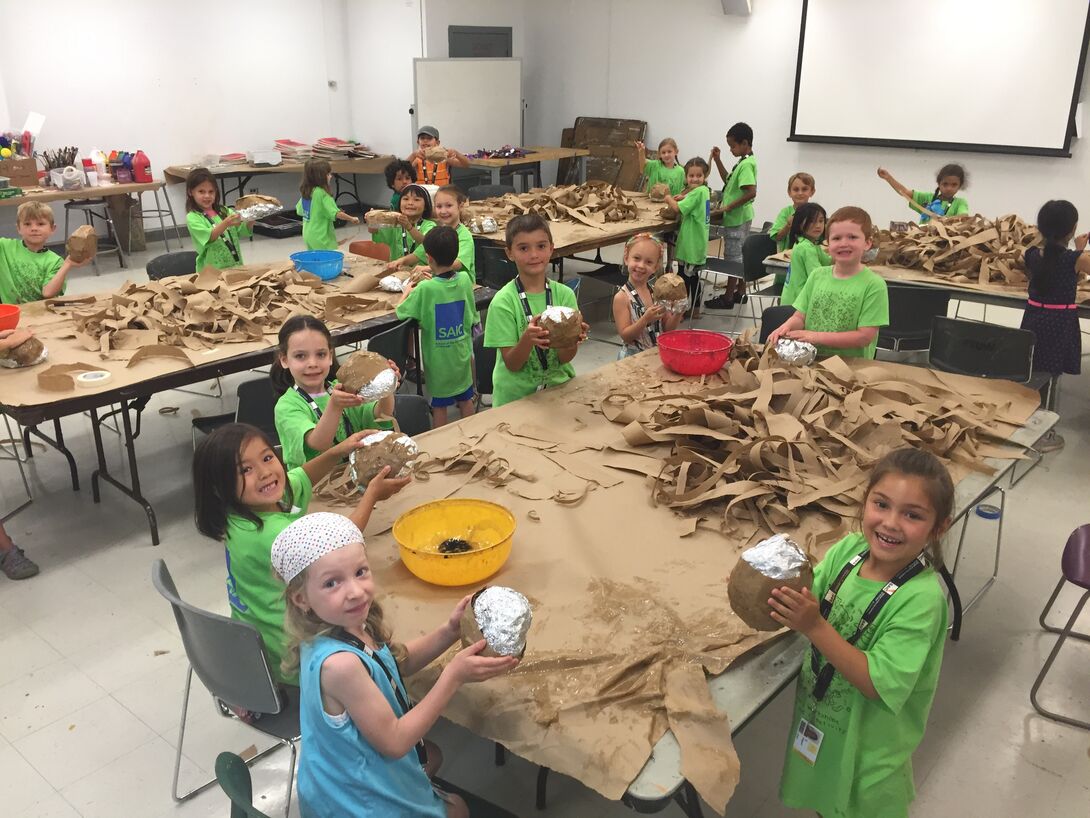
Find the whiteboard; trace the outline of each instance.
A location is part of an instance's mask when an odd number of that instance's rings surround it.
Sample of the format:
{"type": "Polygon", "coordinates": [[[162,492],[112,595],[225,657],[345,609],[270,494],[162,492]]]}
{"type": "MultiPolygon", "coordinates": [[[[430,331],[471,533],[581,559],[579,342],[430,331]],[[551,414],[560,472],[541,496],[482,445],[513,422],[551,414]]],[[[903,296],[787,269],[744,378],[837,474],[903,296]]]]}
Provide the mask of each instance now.
{"type": "Polygon", "coordinates": [[[872,0],[804,0],[790,140],[1054,155],[1068,155],[1090,20],[1087,0],[914,0],[910,2],[876,2],[872,0]]]}
{"type": "Polygon", "coordinates": [[[439,129],[441,144],[469,153],[482,148],[494,148],[506,145],[520,146],[523,142],[522,121],[522,59],[459,58],[455,59],[418,59],[414,60],[414,77],[415,97],[412,141],[415,146],[417,128],[430,124],[439,129]]]}

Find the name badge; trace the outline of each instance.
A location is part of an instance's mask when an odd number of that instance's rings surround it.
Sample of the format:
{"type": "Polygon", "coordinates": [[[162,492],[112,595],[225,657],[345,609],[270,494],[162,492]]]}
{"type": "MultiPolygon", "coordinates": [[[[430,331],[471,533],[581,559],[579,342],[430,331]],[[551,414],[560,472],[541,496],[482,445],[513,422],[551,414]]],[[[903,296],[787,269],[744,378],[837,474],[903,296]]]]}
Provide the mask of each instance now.
{"type": "Polygon", "coordinates": [[[793,741],[793,750],[801,756],[811,766],[815,765],[823,738],[823,732],[819,730],[812,724],[805,719],[801,719],[793,741]]]}

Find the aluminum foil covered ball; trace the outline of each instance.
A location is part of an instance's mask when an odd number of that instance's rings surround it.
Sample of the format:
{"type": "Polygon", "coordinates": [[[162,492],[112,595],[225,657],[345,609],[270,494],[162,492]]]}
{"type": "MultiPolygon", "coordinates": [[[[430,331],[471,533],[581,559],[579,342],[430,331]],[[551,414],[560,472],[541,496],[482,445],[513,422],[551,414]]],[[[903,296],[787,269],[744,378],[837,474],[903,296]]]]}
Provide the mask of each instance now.
{"type": "Polygon", "coordinates": [[[0,366],[7,368],[16,368],[33,366],[43,362],[47,359],[48,353],[42,342],[37,337],[30,337],[18,346],[5,350],[0,350],[0,366]]]}
{"type": "Polygon", "coordinates": [[[362,446],[352,451],[349,456],[349,462],[353,478],[361,490],[365,489],[370,481],[386,466],[390,466],[389,477],[394,478],[406,476],[412,463],[418,456],[419,450],[414,440],[406,435],[385,429],[362,438],[362,446]]]}
{"type": "Polygon", "coordinates": [[[772,618],[768,600],[773,589],[786,586],[799,590],[811,587],[813,580],[813,571],[809,558],[796,543],[785,535],[778,534],[763,541],[743,552],[728,580],[728,597],[733,611],[751,628],[764,631],[778,630],[783,626],[772,618]]]}
{"type": "Polygon", "coordinates": [[[540,315],[539,324],[550,332],[550,347],[555,348],[567,348],[577,344],[582,334],[582,316],[579,311],[569,307],[553,305],[546,308],[540,315]]]}
{"type": "Polygon", "coordinates": [[[389,366],[387,359],[375,352],[364,350],[353,353],[341,366],[337,373],[337,379],[344,389],[358,395],[368,401],[375,401],[394,393],[397,388],[397,375],[389,366]]]}
{"type": "Polygon", "coordinates": [[[461,621],[462,644],[468,646],[484,638],[488,644],[480,655],[493,656],[515,656],[521,658],[526,651],[526,637],[532,621],[532,613],[530,604],[526,597],[511,588],[499,586],[489,586],[476,593],[466,608],[461,621]]]}
{"type": "Polygon", "coordinates": [[[784,338],[780,338],[775,347],[775,354],[786,364],[797,366],[809,366],[816,360],[817,350],[815,346],[807,342],[784,338]]]}

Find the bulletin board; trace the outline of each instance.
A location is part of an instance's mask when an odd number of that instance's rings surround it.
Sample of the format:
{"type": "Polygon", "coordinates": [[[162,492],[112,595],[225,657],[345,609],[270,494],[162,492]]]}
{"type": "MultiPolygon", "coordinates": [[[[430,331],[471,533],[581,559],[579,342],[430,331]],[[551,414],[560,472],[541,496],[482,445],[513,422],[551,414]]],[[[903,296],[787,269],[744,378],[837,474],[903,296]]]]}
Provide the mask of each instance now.
{"type": "Polygon", "coordinates": [[[523,144],[522,59],[459,58],[455,59],[419,59],[414,59],[413,144],[419,126],[432,125],[439,129],[442,145],[466,152],[473,152],[481,148],[495,148],[506,144],[518,146],[523,144]]]}

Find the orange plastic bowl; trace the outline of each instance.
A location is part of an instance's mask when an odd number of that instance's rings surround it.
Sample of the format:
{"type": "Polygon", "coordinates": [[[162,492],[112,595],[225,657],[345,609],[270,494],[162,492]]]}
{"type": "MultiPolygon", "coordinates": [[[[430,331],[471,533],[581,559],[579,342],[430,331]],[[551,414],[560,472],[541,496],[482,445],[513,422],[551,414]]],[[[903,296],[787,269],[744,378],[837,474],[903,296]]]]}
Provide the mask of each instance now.
{"type": "Polygon", "coordinates": [[[5,330],[12,330],[16,328],[20,319],[20,309],[19,305],[0,304],[0,331],[5,330]]]}
{"type": "Polygon", "coordinates": [[[688,376],[709,375],[721,369],[728,359],[733,342],[730,338],[719,333],[703,330],[684,329],[664,333],[658,336],[658,349],[660,358],[664,366],[675,373],[688,376]]]}

